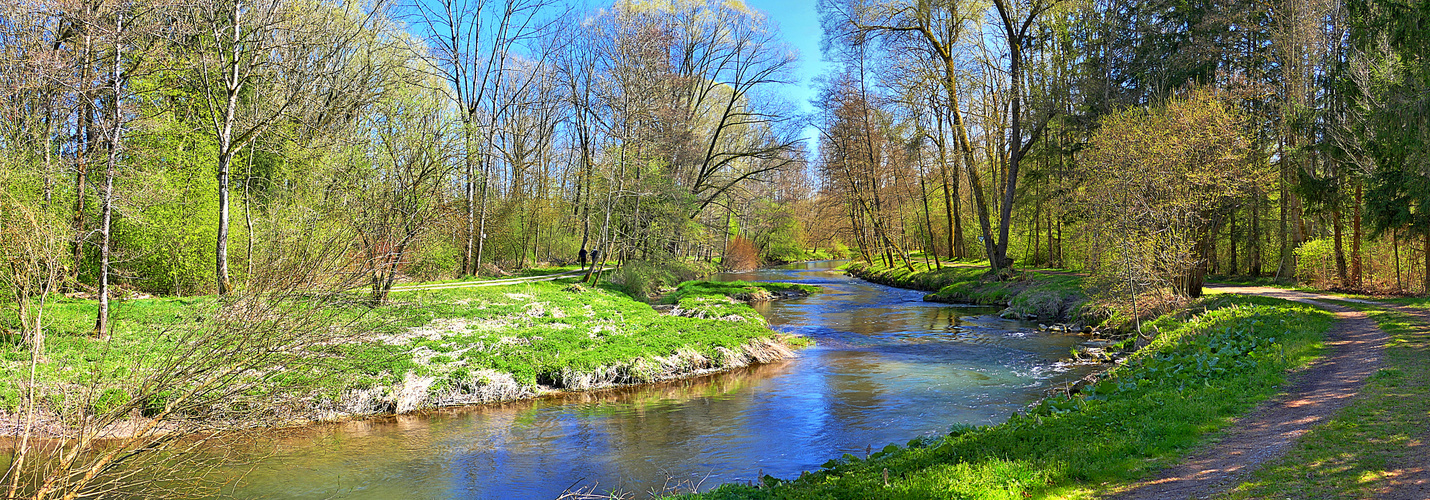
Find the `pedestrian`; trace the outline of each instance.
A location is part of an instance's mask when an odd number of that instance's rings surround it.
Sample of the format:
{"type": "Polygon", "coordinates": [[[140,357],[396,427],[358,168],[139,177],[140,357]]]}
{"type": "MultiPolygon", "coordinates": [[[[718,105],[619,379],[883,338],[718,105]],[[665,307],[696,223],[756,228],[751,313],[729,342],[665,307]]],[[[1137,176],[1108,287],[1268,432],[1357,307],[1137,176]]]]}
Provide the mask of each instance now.
{"type": "Polygon", "coordinates": [[[582,270],[586,269],[586,266],[588,254],[586,247],[582,247],[578,254],[578,259],[580,266],[582,270]]]}
{"type": "Polygon", "coordinates": [[[594,267],[599,266],[601,262],[600,252],[599,249],[590,251],[591,265],[594,267]]]}

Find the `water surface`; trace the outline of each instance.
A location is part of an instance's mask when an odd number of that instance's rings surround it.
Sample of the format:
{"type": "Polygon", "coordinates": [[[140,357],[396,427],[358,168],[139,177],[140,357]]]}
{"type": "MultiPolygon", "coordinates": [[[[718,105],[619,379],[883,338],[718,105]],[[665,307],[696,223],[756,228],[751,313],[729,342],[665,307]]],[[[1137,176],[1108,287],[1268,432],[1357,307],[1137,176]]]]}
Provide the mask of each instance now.
{"type": "Polygon", "coordinates": [[[256,460],[224,491],[241,498],[392,498],[553,499],[569,488],[584,487],[642,493],[678,483],[700,485],[702,490],[729,482],[752,482],[760,473],[789,478],[838,456],[945,432],[953,424],[996,424],[1042,395],[1047,388],[1081,374],[1054,367],[1079,339],[1037,331],[1035,324],[996,318],[997,309],[922,302],[922,293],[863,282],[831,271],[832,262],[815,262],[747,273],[721,275],[721,279],[800,282],[822,286],[823,291],[810,297],[769,303],[758,307],[774,328],[812,337],[818,344],[788,361],[677,382],[435,412],[427,415],[380,418],[294,430],[249,451],[256,460]]]}

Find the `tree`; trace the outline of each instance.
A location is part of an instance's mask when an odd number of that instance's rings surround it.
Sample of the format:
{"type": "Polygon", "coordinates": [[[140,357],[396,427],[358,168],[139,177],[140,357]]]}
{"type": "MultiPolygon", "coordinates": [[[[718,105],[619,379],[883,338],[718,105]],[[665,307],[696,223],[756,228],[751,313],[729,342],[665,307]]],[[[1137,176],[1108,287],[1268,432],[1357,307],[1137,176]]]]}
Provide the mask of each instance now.
{"type": "Polygon", "coordinates": [[[1178,297],[1199,297],[1209,257],[1209,240],[1220,216],[1241,195],[1249,180],[1247,162],[1248,144],[1242,134],[1237,117],[1213,90],[1197,89],[1182,97],[1174,97],[1156,109],[1129,108],[1105,118],[1080,161],[1084,207],[1091,220],[1118,242],[1113,251],[1121,254],[1123,265],[1099,267],[1097,275],[1114,283],[1153,283],[1156,288],[1170,288],[1178,297]]]}
{"type": "Polygon", "coordinates": [[[452,167],[449,160],[458,147],[448,127],[449,121],[440,108],[441,98],[431,93],[413,92],[406,95],[395,96],[379,105],[379,111],[362,122],[356,134],[367,139],[354,147],[346,171],[348,194],[345,198],[355,231],[365,255],[364,267],[369,277],[373,306],[384,303],[411,247],[445,212],[439,198],[452,167]]]}
{"type": "MultiPolygon", "coordinates": [[[[1366,210],[1375,237],[1392,230],[1421,236],[1430,250],[1430,176],[1425,167],[1430,161],[1430,90],[1430,35],[1423,27],[1430,16],[1430,3],[1423,0],[1407,2],[1388,2],[1376,0],[1348,1],[1352,40],[1359,52],[1361,68],[1351,75],[1357,79],[1355,103],[1364,113],[1361,119],[1361,144],[1373,167],[1365,194],[1366,210]]],[[[1430,291],[1430,252],[1426,252],[1425,265],[1425,290],[1430,291]]]]}
{"type": "Polygon", "coordinates": [[[410,17],[423,30],[417,38],[425,41],[432,50],[419,50],[414,53],[424,54],[433,72],[446,82],[446,97],[461,110],[464,189],[464,219],[463,253],[459,273],[463,275],[478,274],[485,250],[493,158],[489,155],[499,122],[512,104],[511,95],[500,92],[506,79],[512,77],[508,67],[523,46],[553,31],[554,21],[542,18],[553,2],[546,0],[440,0],[435,2],[415,1],[410,6],[410,17]]]}
{"type": "MultiPolygon", "coordinates": [[[[892,42],[916,46],[933,54],[942,62],[942,86],[948,97],[954,134],[963,153],[978,210],[985,248],[992,270],[1008,269],[1013,263],[1008,256],[1009,240],[1022,160],[1040,137],[1043,129],[1052,115],[1047,110],[1036,117],[1034,127],[1027,127],[1025,123],[1032,114],[1025,108],[1025,70],[1038,22],[1057,2],[1050,0],[1031,0],[1026,3],[994,0],[993,7],[982,11],[1001,32],[1000,50],[1006,51],[1006,87],[997,90],[1007,101],[1007,106],[997,106],[987,116],[1003,114],[1009,124],[1006,136],[988,137],[989,144],[998,147],[990,153],[989,163],[1004,161],[1007,166],[999,189],[998,210],[998,236],[994,239],[980,182],[973,170],[975,148],[969,137],[969,127],[958,107],[965,102],[960,99],[958,44],[966,42],[965,37],[980,36],[977,31],[964,28],[980,12],[977,7],[956,2],[940,3],[924,2],[904,3],[822,2],[827,30],[834,30],[835,36],[861,43],[865,37],[882,36],[890,38],[892,42]]],[[[990,64],[997,56],[986,59],[990,64]]],[[[985,123],[984,130],[993,129],[985,123]]],[[[985,43],[981,38],[973,43],[985,43]]]]}
{"type": "Polygon", "coordinates": [[[219,196],[218,234],[216,244],[216,277],[220,296],[232,290],[228,262],[230,179],[233,159],[242,149],[270,127],[283,120],[292,120],[312,126],[352,113],[352,109],[368,104],[382,88],[374,85],[350,85],[351,80],[365,81],[380,70],[370,52],[381,50],[386,44],[370,35],[380,32],[386,20],[381,14],[382,2],[365,6],[372,10],[356,11],[357,4],[332,5],[318,0],[261,0],[246,2],[239,0],[197,0],[189,4],[188,13],[193,24],[207,30],[191,39],[187,55],[198,64],[191,85],[199,90],[204,106],[205,121],[217,144],[217,173],[219,196]],[[350,64],[362,65],[360,69],[349,68],[350,64]]]}

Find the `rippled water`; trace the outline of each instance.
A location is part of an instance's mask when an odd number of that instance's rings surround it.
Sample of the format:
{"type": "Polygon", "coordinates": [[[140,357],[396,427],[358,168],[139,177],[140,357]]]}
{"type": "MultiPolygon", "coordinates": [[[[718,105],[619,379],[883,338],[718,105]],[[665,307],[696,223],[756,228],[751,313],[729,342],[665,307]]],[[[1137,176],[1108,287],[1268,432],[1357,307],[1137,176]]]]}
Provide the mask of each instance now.
{"type": "Polygon", "coordinates": [[[225,492],[243,498],[555,498],[570,487],[585,487],[641,493],[677,482],[700,483],[705,490],[727,482],[750,482],[760,473],[789,478],[847,452],[862,456],[866,450],[946,431],[951,424],[995,424],[1041,395],[1046,388],[1080,374],[1055,369],[1053,361],[1066,355],[1078,338],[1038,332],[1033,324],[996,318],[996,309],[923,303],[921,293],[862,282],[829,270],[836,263],[820,262],[721,277],[727,279],[800,282],[822,286],[824,291],[807,298],[770,303],[758,307],[775,328],[812,337],[819,343],[789,361],[679,382],[437,412],[429,415],[391,417],[315,427],[287,433],[249,451],[255,460],[225,492]]]}

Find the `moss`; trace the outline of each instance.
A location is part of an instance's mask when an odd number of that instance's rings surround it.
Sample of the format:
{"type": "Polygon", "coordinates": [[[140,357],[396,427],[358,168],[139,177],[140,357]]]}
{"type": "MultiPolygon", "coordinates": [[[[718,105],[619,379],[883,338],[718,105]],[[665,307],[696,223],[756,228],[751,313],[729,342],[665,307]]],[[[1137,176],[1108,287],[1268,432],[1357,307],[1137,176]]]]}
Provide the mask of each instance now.
{"type": "Polygon", "coordinates": [[[1081,276],[1029,271],[1006,271],[1001,275],[991,275],[985,267],[957,264],[911,271],[905,267],[891,268],[861,263],[853,263],[845,268],[849,274],[873,282],[897,287],[935,292],[925,296],[924,300],[933,302],[968,303],[1004,306],[1006,314],[1052,321],[1085,321],[1083,304],[1087,302],[1081,276]]]}

